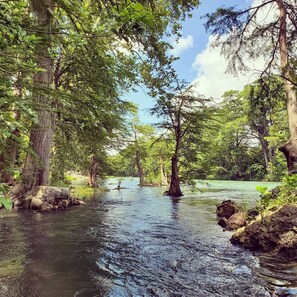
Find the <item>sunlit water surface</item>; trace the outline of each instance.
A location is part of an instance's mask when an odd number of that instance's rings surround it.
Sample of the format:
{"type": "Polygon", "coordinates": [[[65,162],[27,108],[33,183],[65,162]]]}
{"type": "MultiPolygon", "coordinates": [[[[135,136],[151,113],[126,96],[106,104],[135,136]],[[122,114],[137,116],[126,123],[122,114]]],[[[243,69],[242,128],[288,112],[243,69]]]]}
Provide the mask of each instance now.
{"type": "MultiPolygon", "coordinates": [[[[112,297],[133,296],[186,296],[272,296],[297,296],[297,270],[296,263],[275,263],[274,259],[254,257],[251,253],[229,243],[231,232],[224,232],[217,224],[215,212],[216,204],[226,199],[231,199],[246,207],[255,205],[258,194],[255,189],[259,182],[228,182],[216,181],[198,184],[202,191],[194,194],[186,190],[181,200],[174,200],[163,196],[164,188],[138,188],[136,179],[125,179],[121,185],[127,189],[113,190],[117,185],[117,179],[107,181],[110,192],[97,194],[83,207],[76,207],[68,211],[45,214],[26,212],[2,213],[0,217],[1,222],[0,239],[1,248],[0,261],[0,296],[27,297],[63,297],[74,296],[78,297],[107,296],[112,297]]],[[[271,183],[267,185],[271,188],[276,185],[271,183]]]]}

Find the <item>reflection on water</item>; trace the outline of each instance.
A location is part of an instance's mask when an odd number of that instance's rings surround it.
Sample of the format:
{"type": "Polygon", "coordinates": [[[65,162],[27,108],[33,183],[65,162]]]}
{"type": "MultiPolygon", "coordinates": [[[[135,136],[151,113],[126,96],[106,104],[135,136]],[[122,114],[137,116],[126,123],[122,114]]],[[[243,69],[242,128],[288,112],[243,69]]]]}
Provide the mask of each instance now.
{"type": "MultiPolygon", "coordinates": [[[[271,261],[260,259],[261,266],[252,254],[237,247],[232,246],[229,242],[230,233],[222,231],[216,223],[215,212],[215,205],[224,199],[234,199],[242,203],[254,203],[256,195],[255,185],[251,183],[221,182],[213,183],[213,188],[221,191],[207,191],[197,194],[188,193],[178,201],[162,196],[163,188],[138,188],[136,180],[126,180],[121,184],[128,189],[99,194],[84,207],[80,207],[64,212],[45,214],[26,212],[9,214],[5,217],[0,217],[1,222],[0,239],[1,244],[0,267],[0,296],[14,297],[35,296],[41,297],[96,296],[186,296],[270,296],[271,284],[278,285],[273,271],[279,270],[282,274],[278,273],[279,281],[287,279],[288,283],[283,283],[275,292],[281,294],[283,289],[293,297],[296,284],[296,267],[276,265],[272,267],[268,265],[271,261]]],[[[118,180],[113,180],[109,186],[111,190],[116,187],[118,180]]]]}

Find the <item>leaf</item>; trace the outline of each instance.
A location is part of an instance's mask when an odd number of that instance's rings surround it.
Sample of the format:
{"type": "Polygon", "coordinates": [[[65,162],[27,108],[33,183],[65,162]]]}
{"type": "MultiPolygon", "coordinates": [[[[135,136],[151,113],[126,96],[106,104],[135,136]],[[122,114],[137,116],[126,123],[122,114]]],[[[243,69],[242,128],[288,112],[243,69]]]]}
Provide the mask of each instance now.
{"type": "Polygon", "coordinates": [[[10,210],[12,209],[12,200],[7,198],[1,197],[0,198],[0,204],[2,203],[4,205],[5,209],[10,210]]]}

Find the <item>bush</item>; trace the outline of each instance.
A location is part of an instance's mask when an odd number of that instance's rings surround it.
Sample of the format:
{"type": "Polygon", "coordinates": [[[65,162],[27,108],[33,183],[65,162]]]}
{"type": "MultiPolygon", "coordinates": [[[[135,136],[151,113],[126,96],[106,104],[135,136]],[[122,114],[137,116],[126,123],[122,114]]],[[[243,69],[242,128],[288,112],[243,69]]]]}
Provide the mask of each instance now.
{"type": "Polygon", "coordinates": [[[270,191],[267,190],[267,187],[257,187],[257,190],[261,192],[260,198],[261,196],[260,204],[261,208],[268,210],[275,210],[279,208],[284,205],[297,202],[297,175],[286,175],[283,179],[283,185],[279,186],[275,188],[270,191]]]}

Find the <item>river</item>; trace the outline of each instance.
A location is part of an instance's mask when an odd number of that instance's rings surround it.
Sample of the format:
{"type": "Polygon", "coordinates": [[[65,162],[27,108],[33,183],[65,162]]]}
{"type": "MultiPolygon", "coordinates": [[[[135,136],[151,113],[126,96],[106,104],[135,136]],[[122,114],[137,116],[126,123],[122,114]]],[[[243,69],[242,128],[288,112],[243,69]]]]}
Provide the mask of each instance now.
{"type": "MultiPolygon", "coordinates": [[[[194,194],[186,190],[182,199],[171,199],[162,195],[164,188],[138,188],[136,179],[124,179],[122,185],[125,189],[115,190],[117,179],[107,181],[110,192],[100,193],[89,199],[86,206],[75,207],[67,211],[60,211],[43,214],[31,212],[5,212],[0,215],[0,241],[1,245],[0,264],[0,297],[92,297],[99,296],[114,297],[139,296],[184,297],[201,296],[271,296],[271,292],[275,291],[275,296],[297,296],[297,263],[276,263],[271,259],[254,257],[251,253],[229,243],[231,232],[224,232],[217,224],[214,207],[223,200],[232,199],[245,207],[255,205],[258,194],[255,189],[259,182],[244,182],[216,181],[197,184],[203,191],[194,194]]],[[[276,185],[271,183],[267,185],[271,188],[276,185]]]]}

